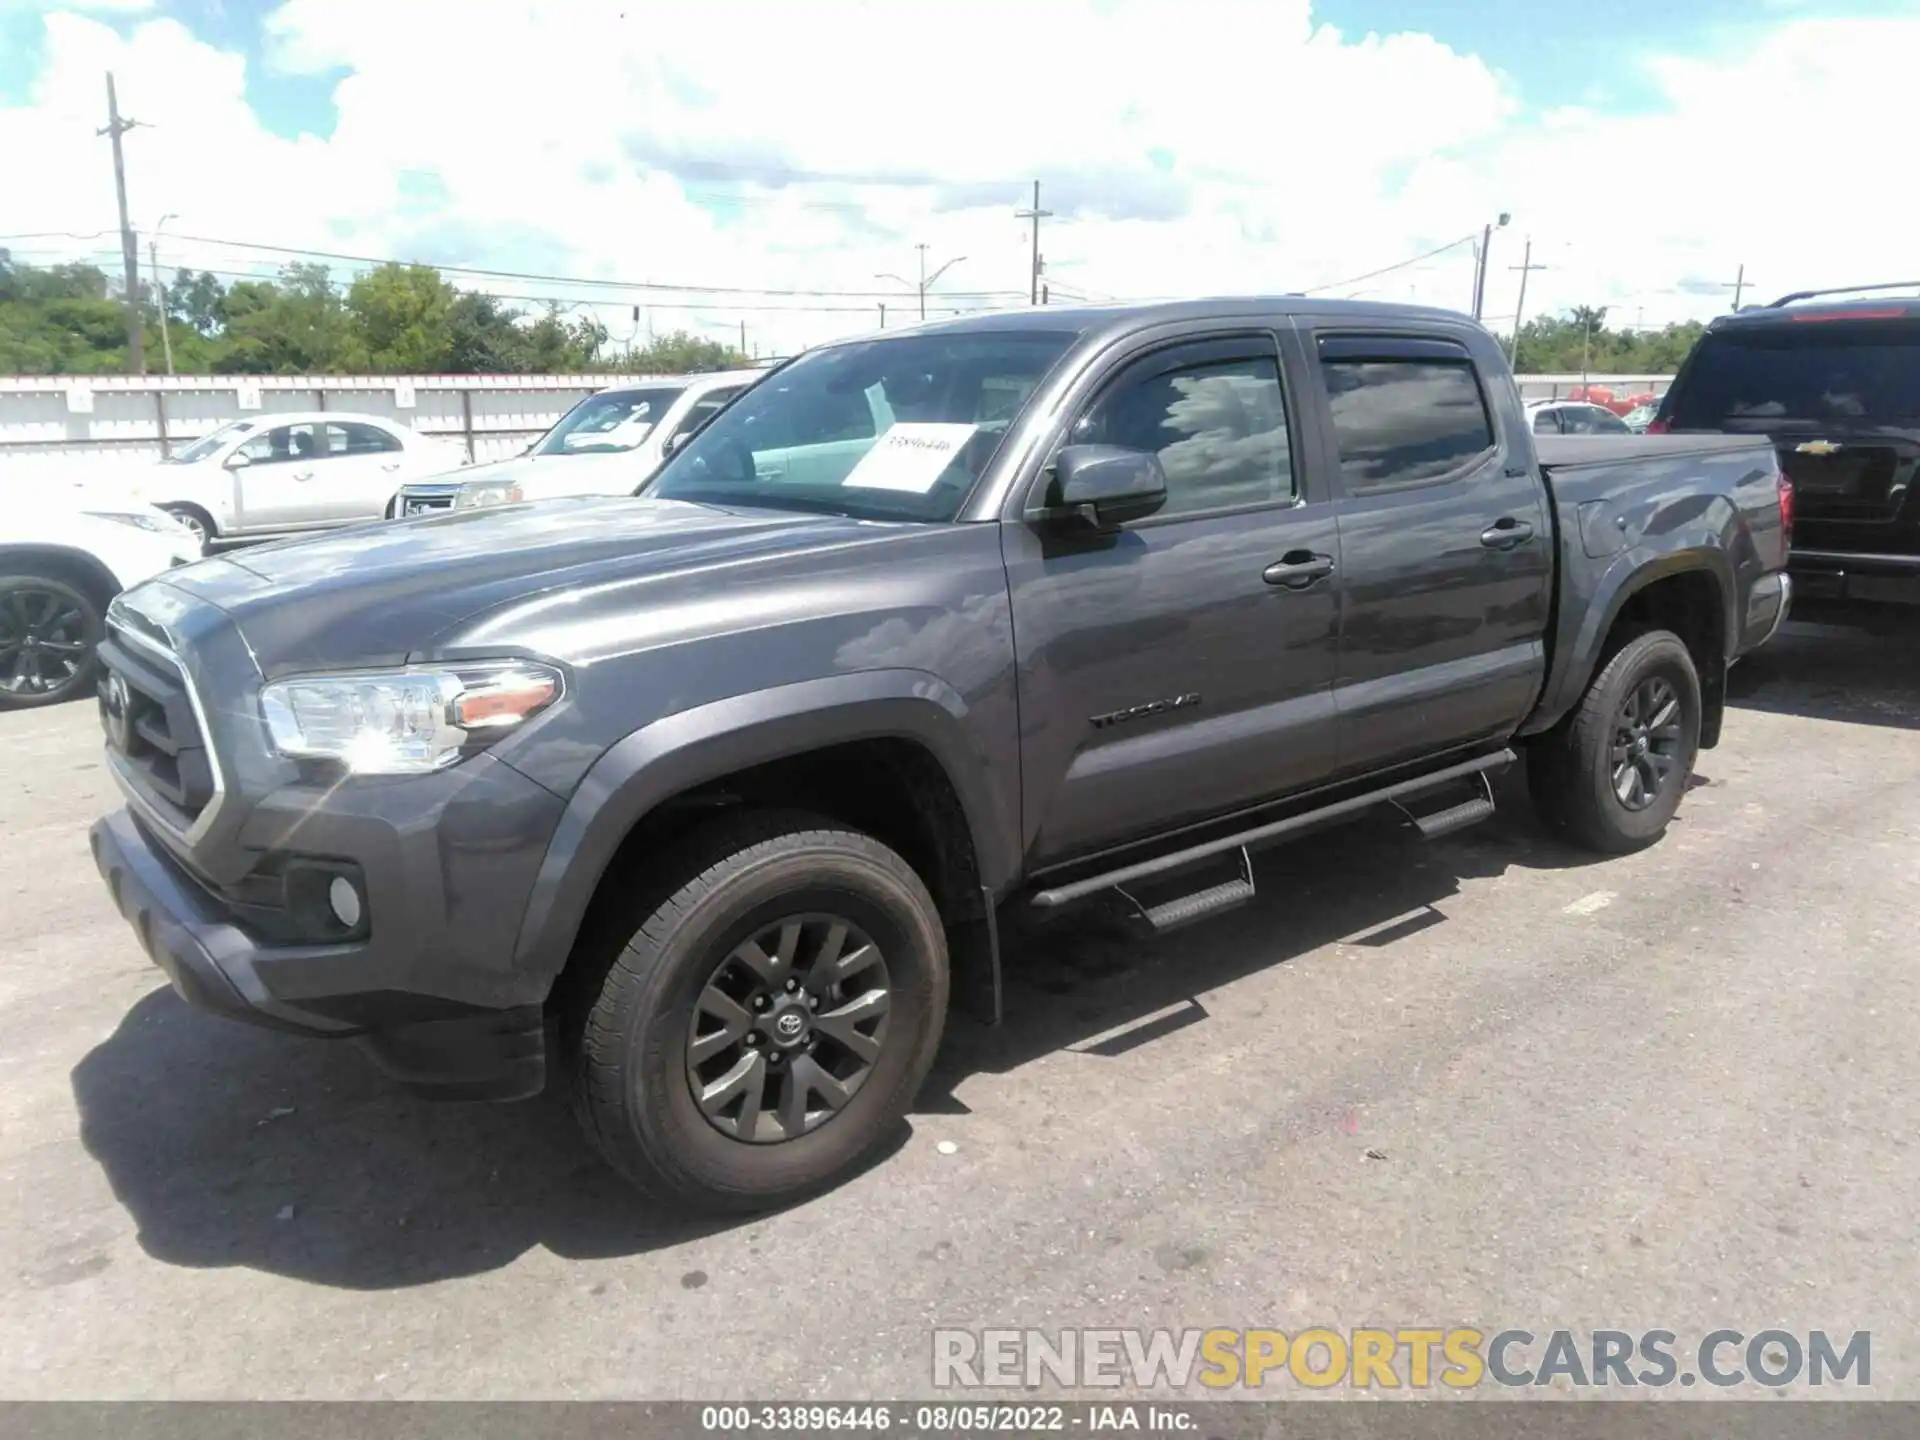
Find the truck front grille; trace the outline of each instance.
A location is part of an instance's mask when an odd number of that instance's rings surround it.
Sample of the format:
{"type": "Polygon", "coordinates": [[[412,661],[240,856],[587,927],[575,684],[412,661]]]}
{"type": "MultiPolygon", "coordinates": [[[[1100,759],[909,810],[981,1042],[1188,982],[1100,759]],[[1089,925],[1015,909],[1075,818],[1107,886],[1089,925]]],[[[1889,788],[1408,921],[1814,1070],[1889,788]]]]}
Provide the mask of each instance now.
{"type": "Polygon", "coordinates": [[[205,812],[217,793],[215,764],[179,662],[153,640],[116,624],[110,624],[109,637],[99,648],[104,670],[97,692],[99,714],[108,749],[149,802],[181,830],[187,829],[205,812]]]}

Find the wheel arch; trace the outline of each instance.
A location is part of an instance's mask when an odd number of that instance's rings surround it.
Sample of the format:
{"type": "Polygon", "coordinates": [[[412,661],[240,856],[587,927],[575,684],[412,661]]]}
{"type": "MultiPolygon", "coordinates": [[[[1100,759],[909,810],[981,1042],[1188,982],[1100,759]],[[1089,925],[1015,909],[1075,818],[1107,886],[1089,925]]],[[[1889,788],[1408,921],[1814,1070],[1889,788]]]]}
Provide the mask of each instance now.
{"type": "Polygon", "coordinates": [[[59,579],[80,589],[97,605],[103,616],[110,602],[123,588],[118,578],[103,560],[90,552],[76,547],[52,544],[0,542],[0,574],[30,574],[59,579]]]}
{"type": "MultiPolygon", "coordinates": [[[[903,845],[897,835],[878,834],[915,861],[950,921],[977,918],[985,897],[1009,884],[1018,866],[1006,837],[1017,833],[968,725],[964,700],[945,683],[921,671],[883,671],[838,676],[753,692],[676,713],[642,727],[610,747],[588,771],[567,805],[535,882],[517,942],[514,963],[529,972],[557,977],[568,961],[603,884],[631,856],[729,800],[727,781],[758,788],[822,763],[872,765],[856,772],[877,784],[903,783],[916,789],[926,829],[903,845]],[[921,855],[908,851],[919,839],[921,855]]],[[[791,784],[773,786],[787,805],[796,803],[791,784]]]]}
{"type": "Polygon", "coordinates": [[[1633,631],[1650,625],[1674,630],[1686,644],[1699,673],[1703,697],[1702,749],[1716,745],[1724,711],[1726,657],[1734,651],[1739,616],[1731,561],[1724,548],[1702,542],[1651,555],[1628,551],[1567,602],[1579,608],[1576,622],[1558,626],[1558,643],[1542,697],[1520,734],[1539,735],[1562,723],[1573,711],[1596,676],[1633,631]]]}

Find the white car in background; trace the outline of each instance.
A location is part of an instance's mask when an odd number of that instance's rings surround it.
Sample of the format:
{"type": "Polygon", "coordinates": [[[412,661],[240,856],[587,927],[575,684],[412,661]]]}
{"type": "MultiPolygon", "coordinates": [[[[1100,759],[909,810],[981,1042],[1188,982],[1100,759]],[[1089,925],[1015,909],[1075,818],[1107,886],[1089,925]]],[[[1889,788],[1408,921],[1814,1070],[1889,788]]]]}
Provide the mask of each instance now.
{"type": "Polygon", "coordinates": [[[730,400],[769,373],[765,368],[638,380],[599,391],[580,402],[525,452],[509,459],[475,466],[463,473],[415,482],[401,489],[394,513],[402,517],[443,511],[583,495],[630,495],[659,467],[671,445],[700,426],[730,400]]]}
{"type": "Polygon", "coordinates": [[[130,502],[119,505],[65,486],[25,487],[0,509],[0,711],[49,705],[85,692],[94,679],[107,606],[119,591],[202,556],[200,536],[164,512],[130,502]]]}
{"type": "Polygon", "coordinates": [[[1622,418],[1606,407],[1586,401],[1548,400],[1532,402],[1526,407],[1534,435],[1583,434],[1631,434],[1630,428],[1622,418]]]}
{"type": "Polygon", "coordinates": [[[424,435],[383,416],[333,411],[262,414],[229,422],[156,464],[102,473],[78,482],[89,495],[158,506],[201,535],[204,541],[269,538],[380,520],[389,514],[397,491],[411,478],[448,471],[467,462],[461,446],[424,435]]]}

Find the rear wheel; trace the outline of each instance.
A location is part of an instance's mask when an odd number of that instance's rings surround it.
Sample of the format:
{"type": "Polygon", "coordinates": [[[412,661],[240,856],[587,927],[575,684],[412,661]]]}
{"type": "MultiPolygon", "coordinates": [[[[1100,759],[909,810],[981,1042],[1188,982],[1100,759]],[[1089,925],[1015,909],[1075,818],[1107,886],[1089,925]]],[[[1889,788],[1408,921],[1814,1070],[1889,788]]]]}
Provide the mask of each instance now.
{"type": "Polygon", "coordinates": [[[829,1186],[867,1160],[898,1126],[935,1056],[943,1026],[948,994],[947,954],[939,915],[924,885],[902,858],[870,837],[824,819],[794,814],[748,814],[719,821],[679,847],[685,862],[658,869],[637,888],[637,922],[612,957],[575,956],[587,969],[563,979],[562,1044],[574,1107],[589,1138],[614,1167],[648,1194],[683,1205],[742,1212],[787,1203],[829,1186]]]}
{"type": "Polygon", "coordinates": [[[198,538],[203,554],[215,537],[215,527],[210,517],[196,507],[187,505],[168,505],[160,507],[193,532],[198,538]]]}
{"type": "Polygon", "coordinates": [[[1669,631],[1649,631],[1629,640],[1596,676],[1576,711],[1529,752],[1529,786],[1542,817],[1577,843],[1603,853],[1626,853],[1656,841],[1677,811],[1697,756],[1702,714],[1701,688],[1693,660],[1681,639],[1669,631]]]}

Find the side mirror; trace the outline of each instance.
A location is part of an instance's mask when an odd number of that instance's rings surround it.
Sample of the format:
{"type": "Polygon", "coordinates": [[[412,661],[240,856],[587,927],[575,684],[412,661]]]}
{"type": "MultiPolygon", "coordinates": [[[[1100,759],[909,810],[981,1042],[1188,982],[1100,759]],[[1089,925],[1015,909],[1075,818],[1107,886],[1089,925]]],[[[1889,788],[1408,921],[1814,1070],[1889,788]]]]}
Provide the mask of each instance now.
{"type": "Polygon", "coordinates": [[[224,461],[224,468],[231,469],[238,469],[247,467],[252,463],[251,458],[242,451],[237,450],[224,461]]]}
{"type": "Polygon", "coordinates": [[[1046,521],[1071,523],[1103,530],[1149,515],[1163,507],[1167,498],[1165,475],[1157,454],[1112,446],[1087,444],[1065,446],[1057,455],[1051,469],[1044,507],[1035,518],[1046,521]]]}

